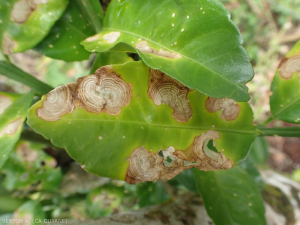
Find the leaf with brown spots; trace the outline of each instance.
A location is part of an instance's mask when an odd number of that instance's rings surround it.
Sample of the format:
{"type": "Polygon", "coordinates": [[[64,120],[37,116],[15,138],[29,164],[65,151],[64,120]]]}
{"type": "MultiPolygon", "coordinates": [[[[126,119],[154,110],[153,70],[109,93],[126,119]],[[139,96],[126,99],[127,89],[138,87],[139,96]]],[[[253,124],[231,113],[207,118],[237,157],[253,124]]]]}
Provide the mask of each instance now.
{"type": "Polygon", "coordinates": [[[174,79],[159,71],[151,69],[142,62],[130,62],[122,65],[107,66],[100,68],[93,74],[81,78],[75,83],[63,85],[55,89],[46,95],[29,110],[28,123],[31,127],[48,139],[55,145],[66,149],[72,158],[79,162],[85,170],[103,176],[124,180],[130,183],[135,183],[165,179],[171,179],[183,170],[195,167],[201,170],[214,170],[227,169],[244,160],[255,137],[255,128],[252,123],[252,111],[248,103],[235,102],[231,104],[223,104],[227,111],[239,109],[234,118],[227,120],[222,118],[222,110],[209,111],[206,107],[208,97],[194,90],[189,89],[174,79]]]}
{"type": "Polygon", "coordinates": [[[0,3],[0,48],[4,54],[10,54],[23,51],[32,48],[40,42],[48,33],[53,25],[59,18],[67,7],[69,0],[1,0],[0,3]]]}
{"type": "Polygon", "coordinates": [[[271,94],[270,101],[271,111],[273,119],[277,119],[289,122],[291,123],[300,124],[300,40],[286,55],[282,60],[277,70],[271,86],[272,96],[271,94]]]}
{"type": "Polygon", "coordinates": [[[169,0],[154,0],[150,2],[143,0],[112,0],[107,10],[101,32],[86,39],[82,43],[87,50],[91,52],[121,51],[136,52],[149,67],[159,70],[179,81],[189,88],[197,90],[204,94],[217,98],[225,97],[239,101],[249,101],[248,89],[245,84],[252,79],[254,74],[247,55],[241,45],[243,41],[238,30],[230,20],[229,14],[225,7],[217,0],[183,0],[179,1],[169,0]]]}
{"type": "Polygon", "coordinates": [[[0,168],[1,168],[9,156],[19,138],[26,115],[28,109],[33,99],[33,92],[29,92],[28,94],[23,95],[17,94],[13,94],[0,92],[0,168]]]}

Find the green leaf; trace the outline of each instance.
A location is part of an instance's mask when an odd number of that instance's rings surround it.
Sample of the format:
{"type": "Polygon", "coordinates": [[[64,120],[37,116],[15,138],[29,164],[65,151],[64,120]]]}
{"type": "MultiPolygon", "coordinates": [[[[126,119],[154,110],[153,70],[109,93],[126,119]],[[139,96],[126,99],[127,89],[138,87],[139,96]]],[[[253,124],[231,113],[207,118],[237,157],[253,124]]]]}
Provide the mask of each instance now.
{"type": "Polygon", "coordinates": [[[256,164],[261,164],[266,163],[269,157],[269,146],[267,140],[266,141],[265,137],[261,137],[257,136],[251,148],[250,152],[248,156],[249,159],[256,164]]]}
{"type": "Polygon", "coordinates": [[[53,25],[59,18],[62,14],[67,6],[69,0],[42,0],[36,1],[28,0],[3,0],[0,4],[0,15],[3,14],[0,18],[4,26],[0,31],[0,33],[2,40],[1,44],[2,52],[6,54],[14,53],[24,51],[33,47],[43,39],[47,34],[53,25]]]}
{"type": "Polygon", "coordinates": [[[265,188],[265,184],[261,175],[259,171],[256,167],[254,163],[248,158],[245,161],[240,164],[243,169],[251,176],[257,187],[259,191],[261,191],[265,188]]]}
{"type": "Polygon", "coordinates": [[[249,225],[258,224],[262,225],[267,224],[264,215],[265,211],[262,198],[251,177],[239,165],[229,170],[215,171],[203,172],[194,169],[195,177],[198,188],[198,190],[202,197],[208,214],[216,225],[249,225]]]}
{"type": "MultiPolygon", "coordinates": [[[[90,52],[86,51],[82,45],[80,45],[80,42],[95,33],[92,26],[89,22],[82,10],[75,1],[71,1],[66,10],[63,16],[57,21],[43,41],[36,46],[35,50],[49,57],[66,61],[79,61],[84,60],[89,58],[90,52]]],[[[97,5],[101,13],[102,11],[101,6],[98,0],[97,5]]],[[[98,16],[96,20],[99,20],[98,16]]]]}
{"type": "Polygon", "coordinates": [[[27,111],[33,99],[33,92],[28,92],[30,93],[24,95],[16,94],[12,94],[0,92],[0,169],[8,158],[11,152],[14,148],[16,143],[19,139],[22,130],[22,126],[26,116],[27,111]]]}
{"type": "Polygon", "coordinates": [[[130,62],[125,64],[102,67],[93,75],[78,79],[77,83],[70,84],[56,88],[30,109],[28,116],[28,124],[55,145],[66,149],[72,158],[82,164],[85,170],[103,176],[124,180],[130,183],[172,178],[184,169],[188,169],[194,166],[206,170],[228,168],[244,160],[255,137],[256,130],[252,123],[253,116],[252,111],[248,103],[237,103],[230,99],[217,99],[206,96],[194,90],[190,90],[177,81],[158,71],[151,69],[141,62],[130,62]],[[211,140],[213,140],[218,153],[209,149],[206,144],[211,140]],[[173,162],[168,162],[168,156],[173,162]],[[142,161],[137,162],[140,156],[142,161]],[[96,84],[94,79],[99,79],[96,84]]]}
{"type": "Polygon", "coordinates": [[[19,68],[10,63],[4,61],[0,61],[0,74],[1,74],[9,78],[19,82],[30,87],[38,92],[37,94],[44,94],[48,92],[53,89],[52,87],[42,82],[33,76],[25,72],[19,68]]]}
{"type": "Polygon", "coordinates": [[[166,0],[155,0],[150,2],[142,0],[113,0],[107,9],[102,32],[81,42],[88,51],[104,52],[110,50],[137,51],[144,62],[152,68],[158,69],[179,81],[190,88],[195,89],[207,95],[218,98],[227,97],[239,101],[245,101],[249,100],[248,88],[244,85],[253,78],[253,70],[250,64],[249,59],[245,51],[241,46],[242,38],[238,30],[229,19],[229,14],[223,5],[216,0],[184,0],[180,1],[166,0]]]}
{"type": "Polygon", "coordinates": [[[299,74],[300,58],[300,40],[293,48],[282,60],[275,75],[271,86],[271,90],[273,93],[270,98],[271,113],[274,118],[292,123],[300,124],[300,78],[299,74]]]}

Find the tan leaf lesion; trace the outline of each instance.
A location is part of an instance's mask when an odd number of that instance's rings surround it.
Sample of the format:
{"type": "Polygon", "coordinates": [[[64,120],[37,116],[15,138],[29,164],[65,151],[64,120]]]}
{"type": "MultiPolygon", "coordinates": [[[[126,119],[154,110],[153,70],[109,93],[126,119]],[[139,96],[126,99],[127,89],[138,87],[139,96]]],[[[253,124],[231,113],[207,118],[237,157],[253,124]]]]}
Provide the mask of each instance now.
{"type": "Polygon", "coordinates": [[[100,67],[94,74],[78,79],[76,83],[64,85],[57,88],[48,93],[42,107],[37,109],[37,116],[47,121],[55,121],[59,120],[61,116],[71,112],[77,108],[83,108],[87,111],[93,113],[100,113],[104,112],[111,115],[118,115],[121,111],[123,107],[129,105],[132,97],[132,85],[126,82],[113,70],[111,66],[100,67]]]}
{"type": "Polygon", "coordinates": [[[297,72],[300,76],[300,53],[299,53],[287,58],[283,58],[283,59],[280,63],[279,67],[278,68],[280,76],[285,79],[289,79],[292,77],[293,73],[297,72]]]}
{"type": "Polygon", "coordinates": [[[135,46],[139,51],[143,53],[147,53],[155,55],[166,58],[174,59],[177,58],[181,58],[181,55],[177,53],[172,52],[163,50],[164,49],[159,49],[158,51],[150,47],[147,41],[139,41],[135,46]]]}
{"type": "Polygon", "coordinates": [[[4,113],[4,112],[12,103],[12,102],[11,98],[5,95],[0,94],[0,115],[4,113]]]}
{"type": "Polygon", "coordinates": [[[146,181],[153,181],[165,179],[170,179],[174,177],[182,171],[194,167],[204,171],[226,169],[232,168],[234,164],[232,160],[227,158],[223,153],[215,152],[209,149],[207,145],[208,141],[220,138],[219,133],[213,130],[209,130],[194,138],[194,140],[190,147],[184,151],[180,150],[176,150],[173,146],[167,148],[156,153],[150,152],[143,147],[139,147],[134,150],[128,159],[129,163],[126,176],[125,181],[129,183],[134,184],[146,181]]]}
{"type": "Polygon", "coordinates": [[[167,104],[171,107],[174,111],[172,115],[175,120],[183,123],[187,121],[192,118],[192,109],[190,105],[189,99],[186,98],[190,90],[185,86],[179,82],[160,71],[156,70],[150,68],[149,73],[149,82],[148,95],[153,101],[156,105],[167,104]]]}
{"type": "Polygon", "coordinates": [[[18,0],[14,5],[10,15],[10,20],[18,24],[22,24],[26,22],[32,13],[37,7],[38,5],[47,3],[49,1],[47,0],[18,0]]]}
{"type": "Polygon", "coordinates": [[[11,136],[15,134],[22,125],[23,122],[21,118],[17,119],[11,122],[4,127],[0,132],[0,138],[4,136],[4,135],[8,135],[11,136]]]}
{"type": "Polygon", "coordinates": [[[222,110],[221,118],[225,120],[230,121],[235,120],[238,116],[240,112],[241,108],[239,104],[233,100],[232,99],[224,98],[219,99],[211,97],[208,97],[206,100],[205,104],[207,111],[211,113],[216,112],[220,110],[222,110]]]}

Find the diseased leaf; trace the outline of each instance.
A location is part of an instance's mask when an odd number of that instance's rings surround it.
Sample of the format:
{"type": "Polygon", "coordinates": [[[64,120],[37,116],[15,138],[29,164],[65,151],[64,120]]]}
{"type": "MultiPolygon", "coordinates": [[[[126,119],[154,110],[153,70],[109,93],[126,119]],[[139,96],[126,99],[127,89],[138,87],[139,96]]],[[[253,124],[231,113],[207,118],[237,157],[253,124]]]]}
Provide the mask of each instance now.
{"type": "Polygon", "coordinates": [[[266,220],[264,216],[265,211],[262,198],[253,180],[241,166],[236,166],[228,170],[212,171],[207,172],[194,169],[195,177],[199,192],[204,202],[206,210],[208,214],[216,225],[250,225],[257,224],[264,225],[266,224],[266,220]]]}
{"type": "Polygon", "coordinates": [[[99,175],[118,179],[133,183],[163,179],[170,179],[185,169],[196,167],[203,170],[223,169],[230,168],[235,164],[244,160],[255,137],[255,128],[252,123],[253,116],[249,103],[238,103],[230,99],[215,99],[204,95],[194,90],[190,90],[180,83],[157,70],[150,69],[141,62],[130,62],[122,65],[106,66],[98,69],[95,74],[80,78],[74,83],[58,87],[45,96],[29,110],[28,119],[28,124],[46,138],[51,140],[54,145],[65,148],[73,159],[79,162],[86,170],[99,175]],[[207,144],[211,139],[218,152],[208,149],[207,144]]]}
{"type": "Polygon", "coordinates": [[[12,94],[0,92],[0,168],[1,168],[9,156],[20,136],[22,128],[26,115],[28,109],[33,99],[33,92],[28,92],[30,93],[24,95],[18,94],[12,94]]]}
{"type": "Polygon", "coordinates": [[[300,40],[293,48],[282,60],[275,75],[271,86],[271,90],[273,93],[270,98],[271,113],[274,118],[292,123],[300,124],[300,40]]]}
{"type": "Polygon", "coordinates": [[[53,25],[59,18],[62,14],[67,6],[69,0],[2,0],[0,4],[0,20],[5,25],[1,28],[0,33],[2,41],[1,43],[2,52],[5,54],[9,54],[24,51],[33,47],[45,37],[53,25]]]}
{"type": "MultiPolygon", "coordinates": [[[[70,2],[64,14],[55,24],[45,39],[39,44],[34,48],[39,52],[49,57],[66,61],[78,61],[88,59],[90,55],[90,52],[86,51],[82,45],[79,45],[81,41],[94,34],[93,28],[92,27],[85,15],[75,1],[70,1],[70,2]]],[[[92,0],[93,4],[99,8],[98,11],[100,12],[99,17],[96,16],[97,19],[102,18],[102,10],[99,1],[92,0]]]]}
{"type": "Polygon", "coordinates": [[[221,3],[216,0],[184,0],[180,1],[166,0],[154,0],[150,2],[142,0],[113,0],[107,10],[102,31],[98,34],[88,38],[82,43],[88,51],[96,52],[115,51],[137,51],[144,62],[152,68],[158,69],[179,81],[190,88],[195,89],[207,95],[218,98],[227,97],[239,101],[245,101],[249,100],[248,88],[244,85],[253,78],[253,70],[250,64],[249,59],[245,51],[241,46],[242,38],[238,30],[229,19],[229,13],[221,3]]]}

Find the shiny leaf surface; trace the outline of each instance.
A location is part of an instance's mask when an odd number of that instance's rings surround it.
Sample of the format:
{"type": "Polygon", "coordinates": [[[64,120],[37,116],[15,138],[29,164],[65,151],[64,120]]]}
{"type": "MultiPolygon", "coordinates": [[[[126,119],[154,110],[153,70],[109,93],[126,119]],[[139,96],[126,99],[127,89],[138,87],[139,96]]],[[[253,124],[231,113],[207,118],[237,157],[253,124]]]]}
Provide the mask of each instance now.
{"type": "Polygon", "coordinates": [[[104,52],[111,49],[115,51],[137,51],[144,62],[152,68],[158,69],[179,81],[190,88],[195,89],[207,95],[218,98],[227,97],[239,101],[249,101],[248,89],[245,85],[253,76],[253,71],[246,53],[241,46],[242,38],[238,30],[229,19],[229,13],[221,3],[215,0],[184,0],[180,1],[164,0],[145,1],[141,0],[113,0],[107,10],[102,31],[98,34],[87,39],[82,43],[87,50],[91,51],[104,52]]]}
{"type": "Polygon", "coordinates": [[[81,163],[85,170],[103,176],[124,180],[130,183],[172,178],[181,171],[195,166],[200,169],[206,170],[228,168],[244,160],[255,137],[255,128],[252,123],[253,116],[252,111],[248,103],[237,103],[229,99],[216,99],[208,97],[194,90],[189,90],[180,83],[158,71],[150,69],[142,62],[130,62],[125,64],[102,67],[93,75],[78,79],[77,83],[62,86],[54,90],[44,97],[29,110],[28,123],[34,130],[51,140],[54,145],[65,148],[73,159],[81,163]],[[218,152],[209,149],[208,143],[211,139],[218,152]]]}

